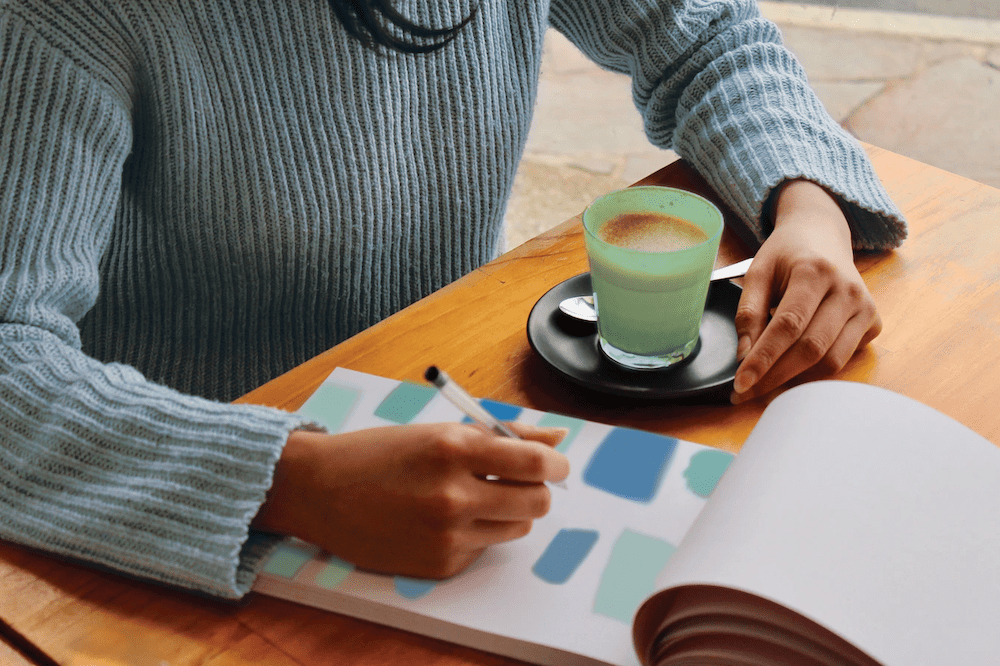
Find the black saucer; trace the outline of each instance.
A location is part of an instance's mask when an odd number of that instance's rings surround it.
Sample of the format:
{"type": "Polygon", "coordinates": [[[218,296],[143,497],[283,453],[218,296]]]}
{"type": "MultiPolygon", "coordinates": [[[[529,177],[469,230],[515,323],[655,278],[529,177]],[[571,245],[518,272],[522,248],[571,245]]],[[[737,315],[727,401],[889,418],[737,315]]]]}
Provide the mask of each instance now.
{"type": "Polygon", "coordinates": [[[558,306],[563,299],[592,293],[590,273],[584,273],[563,282],[549,290],[534,306],[528,318],[527,333],[532,348],[553,368],[568,379],[593,390],[622,396],[653,399],[708,398],[728,399],[738,364],[736,360],[737,340],[734,319],[742,289],[730,281],[715,282],[711,285],[701,326],[699,346],[691,356],[681,363],[663,370],[632,370],[619,365],[607,358],[599,349],[596,324],[576,320],[561,312],[558,306]]]}

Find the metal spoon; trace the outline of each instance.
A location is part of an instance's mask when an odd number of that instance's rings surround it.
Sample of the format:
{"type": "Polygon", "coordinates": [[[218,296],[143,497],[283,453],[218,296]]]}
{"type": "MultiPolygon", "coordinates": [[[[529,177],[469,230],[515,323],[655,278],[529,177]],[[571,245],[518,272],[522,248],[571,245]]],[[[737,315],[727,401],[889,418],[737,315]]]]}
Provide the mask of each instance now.
{"type": "MultiPolygon", "coordinates": [[[[561,311],[569,316],[583,321],[596,322],[597,318],[594,307],[592,295],[567,298],[560,302],[559,307],[561,311]]],[[[712,270],[711,281],[726,280],[745,275],[753,260],[750,258],[731,265],[712,270]]]]}

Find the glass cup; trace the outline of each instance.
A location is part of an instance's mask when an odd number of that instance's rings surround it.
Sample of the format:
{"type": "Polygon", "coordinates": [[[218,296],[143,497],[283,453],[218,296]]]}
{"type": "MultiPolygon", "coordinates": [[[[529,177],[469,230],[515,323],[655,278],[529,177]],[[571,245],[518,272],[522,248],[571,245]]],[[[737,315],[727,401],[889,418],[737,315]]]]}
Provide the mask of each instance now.
{"type": "MultiPolygon", "coordinates": [[[[686,359],[696,348],[709,285],[723,229],[723,215],[716,206],[699,195],[679,189],[659,186],[636,186],[604,195],[592,203],[583,214],[585,240],[598,319],[599,345],[605,355],[618,364],[633,369],[662,369],[686,359]],[[696,225],[704,234],[704,240],[686,248],[667,251],[629,248],[614,244],[604,228],[613,218],[632,213],[649,213],[666,215],[696,225]]],[[[652,233],[671,235],[667,221],[661,231],[652,233]]]]}

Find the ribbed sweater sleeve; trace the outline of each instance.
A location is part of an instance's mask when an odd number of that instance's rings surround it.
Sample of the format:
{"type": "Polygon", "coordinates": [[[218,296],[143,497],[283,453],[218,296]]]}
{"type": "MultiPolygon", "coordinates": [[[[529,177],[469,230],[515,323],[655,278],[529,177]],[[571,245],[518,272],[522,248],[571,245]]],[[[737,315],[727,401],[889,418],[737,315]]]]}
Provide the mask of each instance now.
{"type": "Polygon", "coordinates": [[[77,323],[98,296],[98,265],[108,242],[120,189],[121,169],[131,149],[130,102],[114,84],[112,72],[99,76],[60,49],[54,47],[28,21],[0,6],[0,449],[0,538],[104,565],[119,571],[234,598],[246,593],[269,538],[247,529],[263,501],[288,431],[302,422],[299,417],[276,410],[214,402],[189,396],[149,381],[128,365],[100,363],[82,354],[77,323]]]}
{"type": "Polygon", "coordinates": [[[818,183],[838,196],[850,224],[856,249],[885,249],[897,246],[905,236],[905,219],[887,195],[860,144],[829,116],[807,81],[803,68],[783,45],[776,25],[762,18],[755,0],[552,0],[550,22],[600,65],[633,77],[633,99],[643,117],[647,135],[656,146],[671,147],[701,173],[747,226],[743,234],[748,242],[761,243],[770,231],[764,210],[771,192],[784,180],[802,177],[818,183]]]}

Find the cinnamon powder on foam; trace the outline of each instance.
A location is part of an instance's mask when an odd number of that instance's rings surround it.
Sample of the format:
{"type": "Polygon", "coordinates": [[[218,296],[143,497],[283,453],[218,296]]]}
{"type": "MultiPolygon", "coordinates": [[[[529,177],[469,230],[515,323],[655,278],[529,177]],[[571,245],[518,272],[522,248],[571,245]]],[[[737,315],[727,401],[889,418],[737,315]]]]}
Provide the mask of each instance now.
{"type": "Polygon", "coordinates": [[[707,234],[698,226],[686,220],[665,214],[644,212],[621,214],[611,219],[598,229],[597,236],[607,243],[627,249],[649,252],[670,252],[691,248],[708,240],[707,234]]]}

